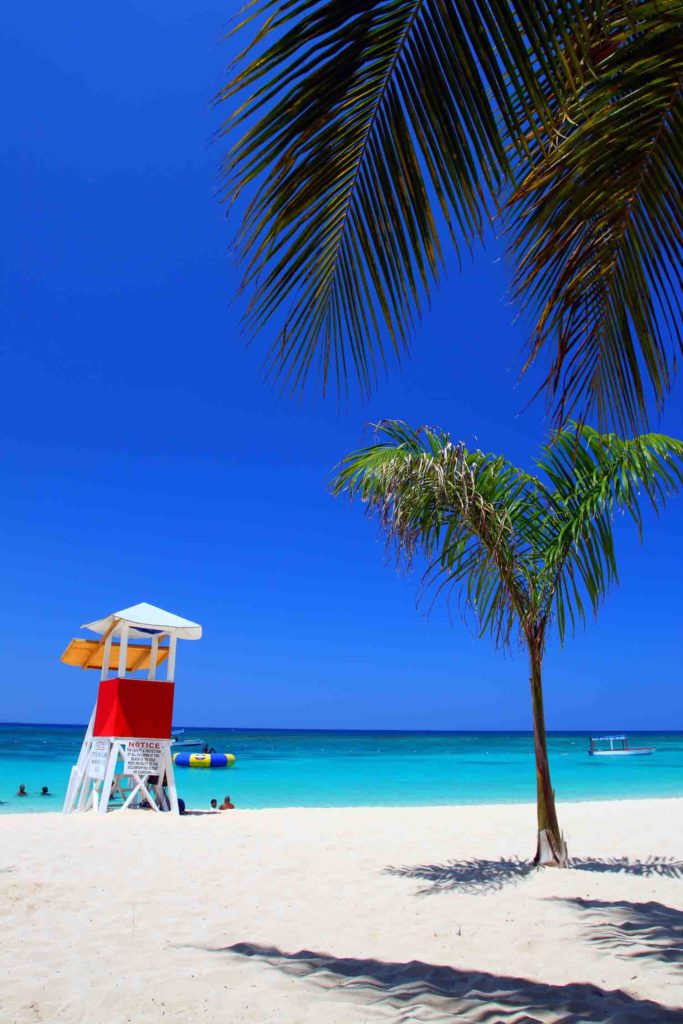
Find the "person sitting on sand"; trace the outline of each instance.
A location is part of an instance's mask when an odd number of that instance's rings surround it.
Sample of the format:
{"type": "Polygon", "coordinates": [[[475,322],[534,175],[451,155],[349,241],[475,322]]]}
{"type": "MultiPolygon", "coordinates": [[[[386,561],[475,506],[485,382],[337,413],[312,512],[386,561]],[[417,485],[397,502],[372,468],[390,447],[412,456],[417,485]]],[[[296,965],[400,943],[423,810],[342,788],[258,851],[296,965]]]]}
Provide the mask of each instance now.
{"type": "Polygon", "coordinates": [[[213,810],[217,809],[217,801],[214,797],[210,802],[210,805],[213,810]]]}
{"type": "Polygon", "coordinates": [[[49,790],[47,786],[43,786],[41,789],[41,795],[44,796],[50,796],[53,795],[49,793],[49,790]]]}
{"type": "Polygon", "coordinates": [[[20,784],[16,795],[19,797],[24,797],[28,795],[27,793],[25,784],[20,784]]]}
{"type": "Polygon", "coordinates": [[[224,800],[219,809],[221,810],[230,809],[234,809],[234,805],[231,800],[229,795],[224,797],[224,800]]]}

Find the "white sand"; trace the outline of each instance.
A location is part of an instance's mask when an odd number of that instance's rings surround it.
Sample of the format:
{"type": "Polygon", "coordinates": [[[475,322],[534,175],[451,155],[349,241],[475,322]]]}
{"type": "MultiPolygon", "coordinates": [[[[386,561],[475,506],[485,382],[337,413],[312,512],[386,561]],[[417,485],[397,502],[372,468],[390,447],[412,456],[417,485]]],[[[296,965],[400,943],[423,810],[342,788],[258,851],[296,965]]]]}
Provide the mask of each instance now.
{"type": "Polygon", "coordinates": [[[0,817],[0,1022],[123,1022],[172,1021],[265,1024],[364,1024],[375,1021],[557,1022],[672,1024],[683,1019],[683,800],[562,804],[561,818],[577,868],[528,872],[514,859],[534,852],[534,809],[526,806],[237,811],[215,816],[175,818],[134,811],[99,818],[17,815],[0,817]]]}

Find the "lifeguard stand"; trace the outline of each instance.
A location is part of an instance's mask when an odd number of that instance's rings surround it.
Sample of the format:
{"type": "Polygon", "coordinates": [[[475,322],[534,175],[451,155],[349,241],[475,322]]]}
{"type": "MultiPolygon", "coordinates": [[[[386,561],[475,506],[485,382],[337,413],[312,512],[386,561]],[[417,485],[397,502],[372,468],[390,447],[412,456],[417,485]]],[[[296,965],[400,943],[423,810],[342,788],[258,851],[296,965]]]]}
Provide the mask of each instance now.
{"type": "Polygon", "coordinates": [[[99,634],[99,640],[72,638],[61,659],[64,663],[87,669],[101,669],[101,679],[98,694],[77,762],[72,768],[63,809],[64,814],[89,811],[105,814],[114,799],[118,809],[148,805],[156,811],[179,813],[171,752],[176,649],[178,639],[199,640],[203,632],[200,625],[146,603],[141,603],[80,627],[99,634]],[[158,668],[165,661],[165,680],[158,678],[158,668]],[[146,678],[134,677],[144,671],[146,678]]]}

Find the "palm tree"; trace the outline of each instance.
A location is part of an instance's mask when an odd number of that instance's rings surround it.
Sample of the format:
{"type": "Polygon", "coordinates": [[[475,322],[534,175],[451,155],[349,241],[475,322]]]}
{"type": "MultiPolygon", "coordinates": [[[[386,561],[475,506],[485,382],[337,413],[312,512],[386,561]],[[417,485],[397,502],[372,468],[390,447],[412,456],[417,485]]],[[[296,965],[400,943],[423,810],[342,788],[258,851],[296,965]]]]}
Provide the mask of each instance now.
{"type": "Polygon", "coordinates": [[[503,457],[465,448],[439,429],[414,430],[398,420],[377,425],[381,441],[345,457],[332,483],[333,493],[360,497],[371,515],[376,513],[388,544],[395,546],[397,557],[410,566],[416,551],[427,560],[423,583],[435,594],[457,592],[463,612],[474,612],[482,635],[488,632],[498,647],[507,646],[516,635],[528,651],[537,785],[537,864],[567,865],[567,851],[558,821],[548,759],[543,701],[542,666],[549,630],[556,623],[561,643],[584,617],[587,606],[595,615],[610,585],[618,580],[611,522],[616,511],[628,511],[641,532],[641,501],[643,497],[658,511],[683,481],[683,442],[659,434],[645,434],[626,441],[573,423],[542,449],[534,475],[514,466],[503,457]]]}
{"type": "Polygon", "coordinates": [[[226,196],[233,201],[244,189],[248,199],[237,244],[245,265],[248,331],[271,330],[273,340],[266,366],[290,387],[299,387],[316,365],[323,380],[345,390],[350,373],[367,389],[391,356],[400,359],[407,350],[417,320],[444,268],[446,241],[460,254],[481,238],[497,212],[508,227],[516,292],[531,318],[530,361],[542,350],[553,351],[546,383],[559,425],[571,414],[629,431],[644,429],[650,392],[660,407],[671,384],[676,355],[682,346],[680,269],[683,232],[683,0],[392,0],[251,0],[236,31],[249,39],[217,101],[233,108],[221,131],[241,133],[224,158],[226,196]]]}

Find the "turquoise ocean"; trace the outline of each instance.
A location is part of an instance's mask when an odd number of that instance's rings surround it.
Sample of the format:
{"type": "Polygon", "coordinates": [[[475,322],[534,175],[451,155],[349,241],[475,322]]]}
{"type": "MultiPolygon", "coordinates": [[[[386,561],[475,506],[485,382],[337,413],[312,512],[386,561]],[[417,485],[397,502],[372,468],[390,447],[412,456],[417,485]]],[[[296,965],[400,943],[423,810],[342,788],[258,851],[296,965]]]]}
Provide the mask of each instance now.
{"type": "MultiPolygon", "coordinates": [[[[185,738],[199,737],[218,751],[236,754],[236,765],[228,769],[176,769],[177,786],[188,807],[208,807],[210,799],[230,795],[237,807],[437,805],[534,801],[535,795],[533,744],[530,732],[413,732],[216,729],[186,727],[185,738]]],[[[591,759],[587,753],[588,733],[555,733],[548,736],[554,786],[559,800],[608,800],[644,797],[683,796],[683,732],[629,733],[631,745],[656,746],[657,752],[649,757],[591,759]]],[[[0,813],[59,811],[70,771],[80,748],[85,726],[45,726],[0,724],[0,813]],[[16,798],[19,783],[25,784],[30,796],[16,798]],[[48,786],[52,797],[40,797],[41,786],[48,786]]]]}

